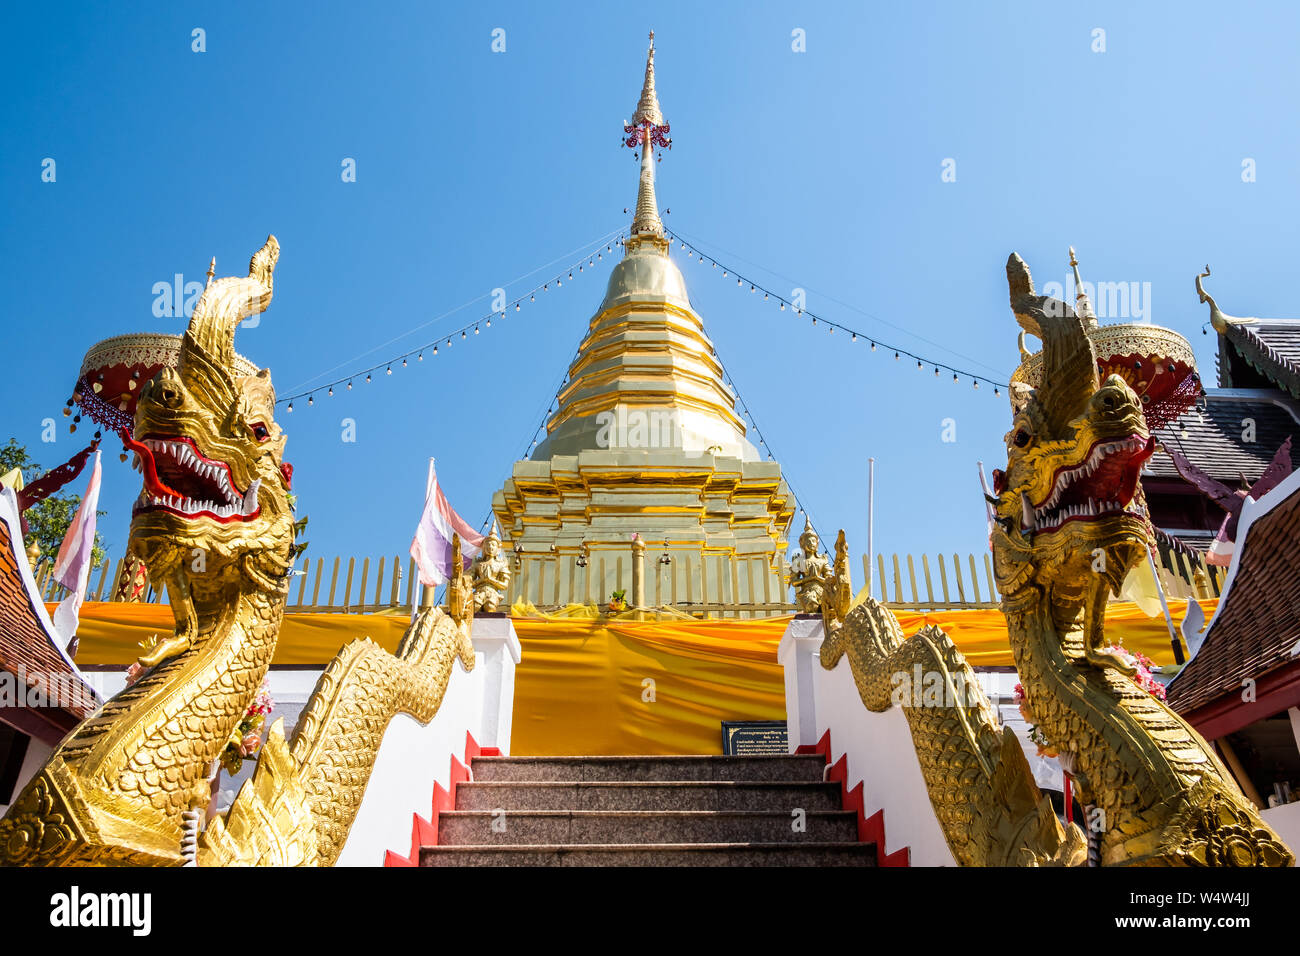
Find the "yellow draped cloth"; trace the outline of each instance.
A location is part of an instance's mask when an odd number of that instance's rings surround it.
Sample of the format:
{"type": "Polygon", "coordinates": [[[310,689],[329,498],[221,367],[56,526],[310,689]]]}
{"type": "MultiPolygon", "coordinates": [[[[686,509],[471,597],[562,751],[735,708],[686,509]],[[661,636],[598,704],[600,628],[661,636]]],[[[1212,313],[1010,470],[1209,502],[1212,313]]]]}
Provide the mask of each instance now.
{"type": "MultiPolygon", "coordinates": [[[[666,615],[661,620],[635,620],[636,613],[596,617],[569,609],[557,615],[513,618],[524,656],[517,670],[511,751],[518,755],[589,754],[703,754],[720,752],[722,720],[781,720],[785,718],[784,675],[776,659],[777,647],[790,618],[685,620],[666,615]]],[[[407,614],[286,614],[273,663],[277,666],[323,667],[345,642],[365,635],[392,651],[410,619],[407,614]]],[[[139,642],[174,627],[168,606],[118,603],[88,603],[81,610],[77,664],[89,668],[125,668],[140,654],[139,642]]],[[[895,612],[906,635],[929,623],[943,627],[974,667],[1010,667],[1012,662],[1004,618],[997,608],[932,612],[895,612]]],[[[1133,604],[1115,602],[1106,611],[1107,638],[1164,665],[1174,663],[1164,617],[1150,618],[1133,604]]],[[[1175,622],[1183,619],[1186,601],[1170,601],[1175,622]]],[[[1208,620],[1216,602],[1202,601],[1208,620]]]]}

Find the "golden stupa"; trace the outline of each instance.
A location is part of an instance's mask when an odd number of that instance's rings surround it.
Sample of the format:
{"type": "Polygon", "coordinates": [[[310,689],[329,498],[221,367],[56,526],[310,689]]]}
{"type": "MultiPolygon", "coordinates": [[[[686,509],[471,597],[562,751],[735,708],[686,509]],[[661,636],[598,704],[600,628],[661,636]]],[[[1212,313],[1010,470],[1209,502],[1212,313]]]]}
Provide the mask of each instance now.
{"type": "Polygon", "coordinates": [[[642,151],[638,197],[623,260],[613,269],[606,292],[572,363],[544,438],[529,459],[516,462],[504,488],[493,496],[493,510],[517,558],[509,601],[528,600],[540,607],[604,602],[615,589],[631,590],[634,534],[647,546],[645,600],[648,606],[674,605],[685,611],[720,610],[718,605],[779,603],[784,600],[783,564],[793,501],[778,463],[764,460],[750,441],[701,318],[692,308],[684,277],[672,259],[654,192],[654,146],[668,142],[655,87],[653,34],[642,93],[626,131],[642,151]]]}

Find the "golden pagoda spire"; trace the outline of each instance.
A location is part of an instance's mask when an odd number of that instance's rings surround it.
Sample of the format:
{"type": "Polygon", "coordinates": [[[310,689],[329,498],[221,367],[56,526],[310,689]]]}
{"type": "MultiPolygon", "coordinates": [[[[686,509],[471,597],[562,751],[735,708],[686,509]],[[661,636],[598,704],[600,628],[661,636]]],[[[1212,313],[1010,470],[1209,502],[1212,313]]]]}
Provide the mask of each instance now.
{"type": "Polygon", "coordinates": [[[659,106],[655,84],[654,61],[654,34],[651,30],[642,92],[632,118],[624,127],[626,145],[632,148],[640,146],[642,150],[640,177],[637,200],[628,243],[628,248],[637,248],[643,239],[650,239],[666,253],[667,248],[662,221],[657,210],[654,177],[654,146],[671,148],[671,141],[667,135],[670,130],[659,106]]]}
{"type": "Polygon", "coordinates": [[[1097,319],[1089,299],[1084,290],[1078,267],[1078,262],[1074,248],[1070,245],[1069,249],[1070,265],[1073,271],[1076,293],[1075,311],[1085,322],[1086,326],[1094,328],[1097,324],[1097,319]]]}

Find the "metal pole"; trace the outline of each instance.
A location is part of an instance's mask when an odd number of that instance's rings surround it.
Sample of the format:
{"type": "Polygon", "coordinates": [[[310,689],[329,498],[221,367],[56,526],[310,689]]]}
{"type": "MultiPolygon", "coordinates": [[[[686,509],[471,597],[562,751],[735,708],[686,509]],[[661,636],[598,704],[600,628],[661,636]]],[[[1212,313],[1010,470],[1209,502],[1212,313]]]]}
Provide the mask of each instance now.
{"type": "Polygon", "coordinates": [[[1156,565],[1150,549],[1145,549],[1150,569],[1154,579],[1171,639],[1171,644],[1176,664],[1180,665],[1186,662],[1178,632],[1174,624],[1169,610],[1165,593],[1159,577],[1156,565]]]}
{"type": "Polygon", "coordinates": [[[867,558],[865,571],[866,581],[866,594],[871,595],[872,577],[872,563],[874,559],[874,457],[869,457],[868,499],[867,558]]]}

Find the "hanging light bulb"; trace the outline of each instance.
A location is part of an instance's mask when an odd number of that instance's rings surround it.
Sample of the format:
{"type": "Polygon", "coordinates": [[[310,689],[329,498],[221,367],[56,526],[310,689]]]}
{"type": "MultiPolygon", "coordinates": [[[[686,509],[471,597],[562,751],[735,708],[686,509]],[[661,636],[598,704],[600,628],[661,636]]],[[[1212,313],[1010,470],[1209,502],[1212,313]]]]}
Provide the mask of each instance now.
{"type": "Polygon", "coordinates": [[[785,305],[786,305],[784,301],[783,300],[780,304],[780,310],[784,311],[785,309],[785,305]]]}
{"type": "Polygon", "coordinates": [[[570,270],[568,274],[568,277],[571,281],[573,278],[572,270],[570,270]]]}
{"type": "Polygon", "coordinates": [[[723,277],[727,277],[728,274],[727,270],[724,269],[723,273],[723,277]]]}
{"type": "Polygon", "coordinates": [[[922,369],[922,364],[920,360],[918,360],[917,365],[918,370],[922,369]]]}
{"type": "Polygon", "coordinates": [[[935,375],[937,378],[939,374],[939,370],[937,366],[936,366],[934,370],[935,375]]]}
{"type": "Polygon", "coordinates": [[[392,374],[392,370],[391,365],[389,365],[386,370],[386,374],[390,375],[392,374]]]}
{"type": "MultiPolygon", "coordinates": [[[[489,328],[491,327],[491,319],[489,318],[487,319],[486,320],[486,327],[489,328]]],[[[476,328],[476,334],[478,334],[477,329],[477,325],[476,328]]]]}
{"type": "Polygon", "coordinates": [[[421,361],[421,363],[423,359],[423,355],[422,351],[418,354],[417,359],[417,361],[421,361]]]}
{"type": "Polygon", "coordinates": [[[765,301],[767,301],[769,297],[768,293],[766,292],[765,291],[764,300],[765,301]]]}
{"type": "Polygon", "coordinates": [[[999,388],[995,386],[994,391],[994,395],[996,396],[1000,394],[999,388]]]}
{"type": "Polygon", "coordinates": [[[535,301],[535,294],[530,294],[530,303],[535,301]]]}
{"type": "Polygon", "coordinates": [[[954,383],[957,383],[959,379],[958,380],[958,375],[954,372],[953,379],[954,383]]]}
{"type": "Polygon", "coordinates": [[[449,347],[452,345],[452,339],[449,337],[446,343],[446,346],[449,347]]]}
{"type": "Polygon", "coordinates": [[[402,363],[402,367],[406,368],[408,364],[407,362],[407,358],[403,356],[402,363]]]}
{"type": "Polygon", "coordinates": [[[314,400],[313,398],[310,394],[308,400],[308,405],[310,406],[314,405],[314,400]]]}
{"type": "Polygon", "coordinates": [[[517,313],[521,310],[521,306],[519,302],[515,302],[516,308],[517,313]]]}
{"type": "Polygon", "coordinates": [[[480,334],[479,326],[476,324],[474,328],[475,333],[476,335],[480,334]]]}
{"type": "Polygon", "coordinates": [[[331,385],[328,390],[328,396],[331,397],[333,396],[333,389],[331,385]]]}
{"type": "Polygon", "coordinates": [[[743,285],[742,281],[739,277],[737,280],[737,284],[738,286],[742,286],[743,285]]]}
{"type": "Polygon", "coordinates": [[[371,375],[368,372],[365,381],[369,384],[372,380],[371,375]]]}
{"type": "Polygon", "coordinates": [[[288,404],[287,409],[288,414],[293,412],[293,404],[291,400],[288,404]]]}
{"type": "Polygon", "coordinates": [[[352,390],[353,386],[353,384],[350,380],[347,384],[347,388],[348,390],[352,390]]]}
{"type": "Polygon", "coordinates": [[[751,293],[754,293],[756,290],[755,286],[752,283],[751,285],[751,293]]]}
{"type": "Polygon", "coordinates": [[[977,380],[973,380],[973,385],[974,389],[978,390],[979,386],[979,381],[977,380]]]}
{"type": "Polygon", "coordinates": [[[437,356],[438,352],[438,347],[434,344],[433,351],[433,355],[437,356]]]}
{"type": "Polygon", "coordinates": [[[467,334],[466,330],[462,330],[461,332],[461,336],[462,340],[466,339],[467,338],[467,334]]]}

